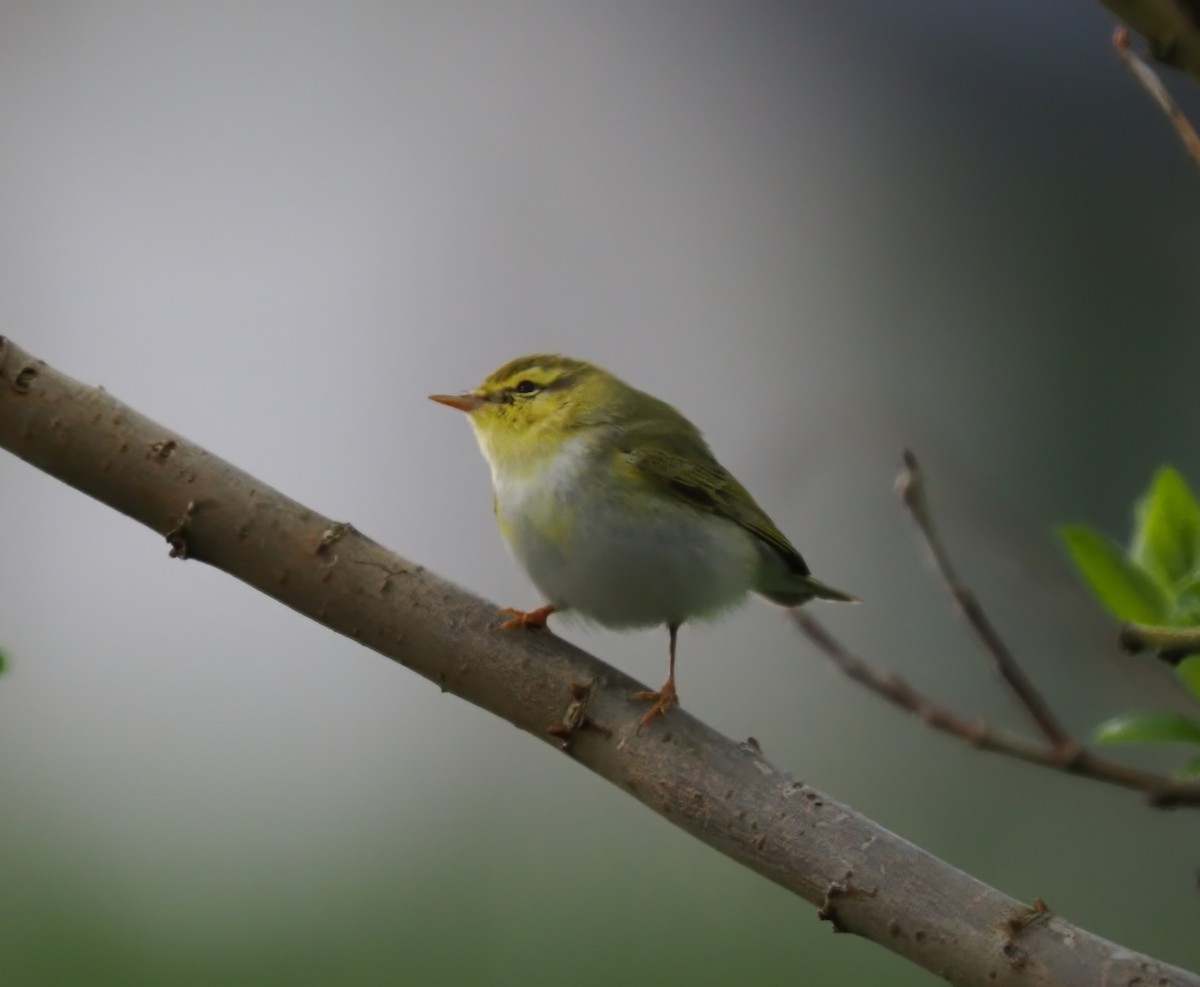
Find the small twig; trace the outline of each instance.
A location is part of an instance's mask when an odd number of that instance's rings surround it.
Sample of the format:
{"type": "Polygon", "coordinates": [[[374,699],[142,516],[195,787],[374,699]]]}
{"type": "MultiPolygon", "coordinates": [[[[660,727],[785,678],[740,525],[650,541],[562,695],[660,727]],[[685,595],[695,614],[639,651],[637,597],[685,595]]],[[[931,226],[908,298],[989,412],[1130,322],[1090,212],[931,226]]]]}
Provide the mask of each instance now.
{"type": "Polygon", "coordinates": [[[1119,636],[1119,645],[1131,655],[1150,649],[1163,661],[1174,667],[1191,654],[1200,653],[1200,627],[1184,628],[1166,627],[1131,623],[1122,625],[1119,636]]]}
{"type": "Polygon", "coordinates": [[[912,713],[928,725],[983,749],[999,751],[1035,763],[1044,763],[1046,754],[1045,748],[1013,733],[995,730],[981,721],[971,721],[935,703],[912,687],[907,681],[893,674],[878,670],[848,651],[814,618],[801,608],[788,610],[789,616],[800,631],[822,651],[836,666],[853,680],[882,696],[895,705],[912,713]]]}
{"type": "MultiPolygon", "coordinates": [[[[919,466],[913,453],[906,451],[897,489],[903,502],[915,522],[951,595],[983,642],[998,672],[1019,698],[1048,741],[1048,746],[1010,731],[994,728],[980,721],[971,721],[929,699],[899,677],[880,671],[849,652],[811,616],[799,609],[788,612],[795,625],[845,674],[936,729],[959,738],[978,748],[1004,754],[1031,763],[1141,791],[1154,806],[1200,805],[1200,783],[1180,781],[1105,759],[1084,748],[1063,728],[1003,642],[971,590],[961,581],[940,541],[930,513],[919,466]]],[[[1151,636],[1137,639],[1150,646],[1164,639],[1153,634],[1173,635],[1167,643],[1178,651],[1183,644],[1177,630],[1126,625],[1151,636]]],[[[1200,644],[1200,633],[1189,642],[1200,644]]]]}
{"type": "Polygon", "coordinates": [[[1200,137],[1153,70],[1130,45],[1129,32],[1124,26],[1118,26],[1113,33],[1113,45],[1119,57],[1139,82],[1156,101],[1175,128],[1185,148],[1196,163],[1200,166],[1200,137]]]}
{"type": "Polygon", "coordinates": [[[820,624],[802,609],[793,609],[787,612],[797,628],[845,674],[895,705],[912,713],[937,730],[959,738],[980,749],[1003,754],[1030,763],[1113,784],[1145,793],[1153,806],[1166,807],[1182,805],[1200,806],[1200,783],[1179,781],[1102,758],[1072,742],[1075,754],[1066,759],[1058,746],[1047,747],[1020,735],[992,727],[980,721],[972,722],[937,704],[898,677],[879,671],[848,651],[820,624]]]}
{"type": "Polygon", "coordinates": [[[896,489],[931,553],[936,567],[956,603],[983,643],[997,672],[1011,689],[1047,739],[1056,750],[1056,759],[1067,760],[1081,749],[1050,710],[1048,705],[1020,667],[986,615],[974,594],[959,578],[937,534],[929,509],[920,468],[913,453],[907,450],[904,454],[904,467],[897,480],[896,489]]]}

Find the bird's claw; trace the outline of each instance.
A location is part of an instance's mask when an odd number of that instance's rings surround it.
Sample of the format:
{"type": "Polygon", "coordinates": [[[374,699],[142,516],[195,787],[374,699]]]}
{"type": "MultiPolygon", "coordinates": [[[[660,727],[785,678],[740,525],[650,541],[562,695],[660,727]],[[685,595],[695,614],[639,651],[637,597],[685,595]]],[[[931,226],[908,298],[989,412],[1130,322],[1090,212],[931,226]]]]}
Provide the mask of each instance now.
{"type": "Polygon", "coordinates": [[[652,702],[651,706],[643,716],[640,722],[639,729],[648,725],[656,716],[664,715],[672,708],[678,704],[678,698],[673,679],[669,679],[659,691],[639,691],[632,694],[631,698],[635,700],[652,702]]]}
{"type": "Polygon", "coordinates": [[[500,629],[504,630],[519,629],[542,629],[546,627],[548,617],[555,612],[556,608],[550,604],[530,611],[524,611],[509,607],[502,608],[500,612],[507,615],[511,618],[500,625],[500,629]]]}

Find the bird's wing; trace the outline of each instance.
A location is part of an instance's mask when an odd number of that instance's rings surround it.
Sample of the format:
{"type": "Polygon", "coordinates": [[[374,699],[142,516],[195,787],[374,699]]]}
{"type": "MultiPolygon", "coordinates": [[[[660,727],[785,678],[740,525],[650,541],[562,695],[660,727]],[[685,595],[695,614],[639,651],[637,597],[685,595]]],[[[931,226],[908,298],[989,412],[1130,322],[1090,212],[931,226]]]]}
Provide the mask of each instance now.
{"type": "Polygon", "coordinates": [[[681,445],[677,431],[669,443],[650,426],[628,430],[617,442],[619,452],[636,477],[687,502],[697,509],[723,517],[739,525],[770,546],[796,575],[806,576],[810,572],[801,555],[736,479],[716,460],[699,434],[689,435],[681,445]]]}

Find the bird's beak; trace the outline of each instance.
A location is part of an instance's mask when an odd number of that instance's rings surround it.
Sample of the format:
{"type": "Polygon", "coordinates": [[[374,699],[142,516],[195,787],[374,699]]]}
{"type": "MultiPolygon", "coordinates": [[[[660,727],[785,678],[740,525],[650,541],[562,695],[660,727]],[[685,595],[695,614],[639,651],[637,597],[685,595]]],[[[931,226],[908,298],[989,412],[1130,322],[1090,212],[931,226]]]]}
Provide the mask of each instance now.
{"type": "Polygon", "coordinates": [[[486,399],[476,394],[466,393],[459,395],[447,395],[437,394],[428,396],[430,400],[470,413],[485,403],[486,399]]]}

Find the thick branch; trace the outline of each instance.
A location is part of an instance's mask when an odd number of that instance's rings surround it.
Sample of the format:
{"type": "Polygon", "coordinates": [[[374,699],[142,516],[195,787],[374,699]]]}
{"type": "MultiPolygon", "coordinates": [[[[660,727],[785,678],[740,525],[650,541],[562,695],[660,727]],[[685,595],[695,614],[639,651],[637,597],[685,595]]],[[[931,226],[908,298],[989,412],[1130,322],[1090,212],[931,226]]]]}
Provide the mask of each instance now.
{"type": "Polygon", "coordinates": [[[349,526],[320,516],[123,405],[102,390],[84,386],[51,369],[0,336],[0,446],[167,537],[172,554],[209,563],[555,746],[702,841],[813,903],[836,928],[869,938],[956,983],[984,987],[1147,982],[1200,987],[1200,977],[1116,946],[1043,911],[1032,910],[919,849],[771,766],[753,744],[735,744],[679,709],[638,735],[639,708],[626,698],[639,683],[547,632],[497,633],[495,608],[384,549],[349,526]]]}

